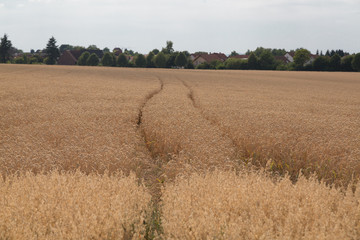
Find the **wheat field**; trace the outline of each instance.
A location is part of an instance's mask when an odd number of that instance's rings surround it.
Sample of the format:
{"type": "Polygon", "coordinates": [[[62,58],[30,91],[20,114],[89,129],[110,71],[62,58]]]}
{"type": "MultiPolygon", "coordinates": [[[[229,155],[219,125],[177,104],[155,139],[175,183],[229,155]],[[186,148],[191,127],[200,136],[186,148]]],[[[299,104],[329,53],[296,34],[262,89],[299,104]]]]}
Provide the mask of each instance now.
{"type": "Polygon", "coordinates": [[[329,73],[250,71],[214,71],[45,66],[0,65],[0,239],[360,239],[360,198],[358,180],[360,168],[360,75],[356,73],[329,73]]]}

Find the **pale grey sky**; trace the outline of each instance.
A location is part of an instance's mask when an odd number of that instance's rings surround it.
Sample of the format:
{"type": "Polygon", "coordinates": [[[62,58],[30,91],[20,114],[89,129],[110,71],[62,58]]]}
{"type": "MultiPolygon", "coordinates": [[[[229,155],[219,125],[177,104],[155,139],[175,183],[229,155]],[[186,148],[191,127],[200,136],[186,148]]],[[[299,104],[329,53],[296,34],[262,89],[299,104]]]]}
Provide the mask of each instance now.
{"type": "Polygon", "coordinates": [[[270,48],[284,48],[288,50],[303,47],[313,51],[331,49],[342,49],[349,52],[360,52],[360,0],[0,0],[0,35],[7,33],[14,46],[25,51],[44,48],[49,38],[53,35],[57,40],[58,44],[67,44],[86,46],[94,44],[101,48],[107,47],[111,49],[115,47],[129,48],[139,52],[146,53],[155,48],[161,49],[169,39],[173,41],[175,50],[223,52],[229,54],[233,49],[243,54],[248,49],[252,50],[259,46],[270,48]]]}

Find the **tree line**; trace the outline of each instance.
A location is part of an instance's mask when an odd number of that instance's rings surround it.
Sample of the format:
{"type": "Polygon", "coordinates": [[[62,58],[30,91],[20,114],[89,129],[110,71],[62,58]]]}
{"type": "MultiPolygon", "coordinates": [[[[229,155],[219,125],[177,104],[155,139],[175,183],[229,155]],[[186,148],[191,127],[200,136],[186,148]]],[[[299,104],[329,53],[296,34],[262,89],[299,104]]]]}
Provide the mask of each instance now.
{"type": "MultiPolygon", "coordinates": [[[[234,51],[225,62],[215,60],[209,63],[205,62],[197,66],[198,69],[225,69],[248,70],[276,70],[299,71],[360,71],[360,53],[349,55],[344,54],[342,58],[335,50],[333,55],[328,50],[329,54],[312,56],[310,52],[306,49],[297,49],[294,53],[293,62],[289,63],[284,63],[284,61],[275,57],[285,56],[286,51],[281,49],[266,49],[261,47],[253,51],[248,51],[246,54],[250,56],[246,59],[239,59],[235,58],[238,54],[234,51]]],[[[341,53],[345,53],[341,50],[336,50],[341,53]]]]}
{"type": "MultiPolygon", "coordinates": [[[[171,68],[182,68],[193,69],[195,68],[191,59],[188,51],[179,52],[174,50],[172,41],[167,41],[165,46],[161,50],[155,49],[149,52],[146,56],[142,54],[126,49],[122,53],[117,56],[107,48],[103,49],[104,54],[101,59],[94,53],[88,52],[91,50],[100,50],[95,45],[91,45],[87,48],[79,46],[64,45],[58,46],[55,38],[51,37],[48,42],[44,51],[40,54],[32,50],[31,55],[25,54],[16,58],[12,58],[13,53],[19,51],[13,47],[11,42],[5,33],[0,42],[0,63],[34,64],[39,63],[51,65],[56,64],[60,56],[60,52],[67,50],[81,50],[83,51],[76,64],[83,66],[97,66],[122,67],[171,68]]],[[[209,63],[205,62],[195,67],[198,69],[231,69],[254,70],[273,70],[318,71],[360,71],[360,53],[351,55],[341,50],[327,50],[325,54],[318,51],[315,57],[307,50],[302,48],[293,51],[294,55],[292,63],[286,63],[278,57],[282,57],[287,53],[285,49],[268,49],[260,47],[253,51],[247,50],[248,59],[239,59],[235,57],[239,54],[234,50],[226,61],[215,60],[209,63]]],[[[197,53],[202,55],[202,52],[197,53]]]]}
{"type": "Polygon", "coordinates": [[[158,68],[169,68],[173,67],[186,68],[194,68],[191,61],[189,59],[190,54],[187,52],[177,52],[173,50],[173,44],[171,41],[167,41],[167,46],[160,51],[157,48],[147,54],[147,56],[138,53],[130,54],[126,54],[127,51],[116,56],[116,54],[109,51],[105,52],[101,60],[98,57],[95,53],[90,54],[90,52],[85,49],[79,58],[77,64],[84,66],[99,66],[97,65],[116,67],[125,67],[158,68]]]}

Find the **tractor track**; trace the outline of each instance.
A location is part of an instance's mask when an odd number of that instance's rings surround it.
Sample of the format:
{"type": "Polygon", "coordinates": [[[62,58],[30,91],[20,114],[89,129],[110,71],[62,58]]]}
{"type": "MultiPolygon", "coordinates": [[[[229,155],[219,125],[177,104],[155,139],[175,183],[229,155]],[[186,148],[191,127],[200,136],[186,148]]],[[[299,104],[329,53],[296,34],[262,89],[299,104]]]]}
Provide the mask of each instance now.
{"type": "MultiPolygon", "coordinates": [[[[237,152],[239,151],[239,147],[234,138],[233,138],[222,128],[217,119],[211,118],[207,115],[204,112],[196,98],[194,91],[189,85],[186,81],[179,78],[177,78],[188,90],[189,91],[188,95],[187,95],[190,100],[192,103],[193,107],[197,109],[203,118],[207,120],[210,124],[221,131],[223,137],[228,139],[231,141],[232,145],[236,150],[237,152]]],[[[237,153],[235,157],[236,158],[238,158],[237,153]]]]}
{"type": "Polygon", "coordinates": [[[164,81],[159,77],[157,77],[161,87],[151,92],[146,96],[144,101],[139,108],[138,113],[138,117],[136,123],[138,132],[142,139],[151,161],[151,166],[146,175],[143,179],[152,197],[152,210],[147,215],[147,217],[144,222],[146,224],[146,228],[145,239],[154,239],[156,235],[162,235],[163,231],[161,224],[161,212],[160,208],[161,194],[161,190],[162,184],[158,180],[162,172],[162,166],[158,165],[158,161],[157,161],[147,143],[145,132],[142,125],[143,123],[143,113],[144,109],[152,98],[161,93],[164,87],[164,81]]]}
{"type": "Polygon", "coordinates": [[[160,88],[156,90],[155,90],[147,95],[144,102],[143,103],[140,107],[139,110],[137,122],[137,127],[140,128],[141,128],[143,116],[143,110],[146,106],[149,101],[155,96],[160,93],[163,89],[164,85],[163,80],[162,82],[161,78],[157,77],[160,83],[160,88]]]}

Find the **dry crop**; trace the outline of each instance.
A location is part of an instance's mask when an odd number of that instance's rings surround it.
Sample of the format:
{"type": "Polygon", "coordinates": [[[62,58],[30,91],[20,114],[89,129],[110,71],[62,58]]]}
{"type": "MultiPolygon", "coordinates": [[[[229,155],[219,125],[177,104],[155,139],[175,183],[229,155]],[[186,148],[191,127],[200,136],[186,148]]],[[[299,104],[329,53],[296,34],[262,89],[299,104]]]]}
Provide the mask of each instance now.
{"type": "Polygon", "coordinates": [[[246,71],[245,72],[203,73],[198,78],[196,74],[188,74],[183,77],[192,88],[194,101],[204,117],[220,128],[233,142],[236,147],[238,156],[244,161],[260,166],[265,167],[267,163],[273,171],[282,173],[289,172],[294,180],[300,169],[308,175],[316,171],[318,177],[330,183],[335,182],[341,184],[349,183],[354,174],[359,177],[360,169],[360,81],[358,73],[326,73],[246,71]]]}
{"type": "Polygon", "coordinates": [[[358,189],[354,194],[350,188],[345,194],[338,190],[327,186],[323,183],[319,184],[314,178],[308,180],[304,177],[300,177],[297,184],[293,184],[287,176],[275,182],[263,173],[242,172],[240,176],[232,172],[220,172],[216,171],[209,174],[203,175],[196,174],[186,178],[178,178],[174,183],[166,184],[163,194],[163,223],[165,239],[310,239],[358,239],[360,235],[360,194],[358,189]]]}
{"type": "Polygon", "coordinates": [[[78,168],[87,173],[93,172],[116,171],[120,169],[125,172],[134,171],[141,173],[147,168],[150,163],[143,141],[137,130],[137,122],[139,109],[147,95],[158,88],[158,80],[152,76],[138,73],[130,70],[119,72],[112,69],[90,68],[75,68],[59,67],[49,68],[41,66],[4,66],[0,68],[1,73],[0,86],[0,111],[1,115],[0,128],[0,173],[7,174],[19,171],[47,171],[52,169],[65,170],[73,170],[78,168]]]}
{"type": "Polygon", "coordinates": [[[46,175],[40,174],[36,175],[28,173],[19,177],[13,176],[9,177],[4,181],[0,179],[0,239],[129,239],[135,239],[144,238],[146,231],[144,221],[147,213],[151,196],[147,192],[144,186],[139,186],[134,175],[127,177],[120,175],[109,176],[92,174],[88,176],[79,172],[62,174],[54,172],[46,175]]]}
{"type": "Polygon", "coordinates": [[[358,73],[318,73],[247,71],[198,71],[80,67],[0,65],[0,173],[2,177],[0,188],[0,238],[19,238],[26,235],[37,239],[136,238],[217,238],[282,239],[287,238],[310,239],[329,239],[333,236],[343,239],[359,239],[359,190],[351,193],[352,181],[360,174],[360,82],[358,73]],[[258,169],[265,168],[277,176],[253,170],[253,165],[258,169]],[[338,188],[324,184],[338,183],[338,188]],[[305,175],[298,178],[300,169],[305,175]],[[315,178],[324,180],[320,184],[315,178]],[[245,164],[249,170],[243,170],[245,164]]]}
{"type": "Polygon", "coordinates": [[[164,177],[172,179],[179,173],[185,174],[186,172],[199,171],[213,167],[224,168],[234,165],[230,160],[234,158],[235,150],[230,139],[223,135],[221,131],[202,116],[200,112],[194,107],[188,87],[170,71],[156,73],[160,76],[163,83],[162,91],[149,100],[143,111],[143,128],[145,140],[148,147],[154,158],[160,158],[163,163],[164,177]]]}

